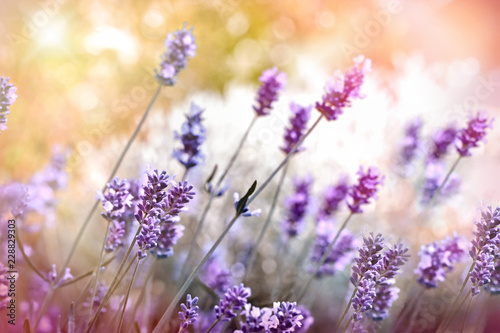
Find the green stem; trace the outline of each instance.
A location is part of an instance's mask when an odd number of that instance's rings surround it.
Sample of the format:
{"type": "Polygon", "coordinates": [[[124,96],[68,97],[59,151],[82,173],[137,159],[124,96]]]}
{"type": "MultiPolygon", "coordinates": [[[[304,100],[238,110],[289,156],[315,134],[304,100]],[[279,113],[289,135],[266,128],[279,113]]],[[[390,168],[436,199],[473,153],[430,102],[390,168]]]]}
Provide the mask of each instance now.
{"type": "Polygon", "coordinates": [[[220,321],[220,318],[218,319],[212,323],[212,324],[207,330],[205,333],[209,333],[220,321]]]}
{"type": "Polygon", "coordinates": [[[127,304],[131,289],[133,285],[137,271],[139,264],[141,260],[138,258],[136,262],[136,263],[132,277],[129,285],[127,291],[125,298],[125,303],[124,301],[123,309],[121,314],[117,332],[118,333],[122,330],[121,329],[123,321],[124,313],[125,313],[127,304]]]}
{"type": "Polygon", "coordinates": [[[455,169],[461,159],[462,156],[460,154],[459,156],[454,163],[448,172],[445,178],[436,191],[431,198],[427,207],[432,207],[432,206],[439,196],[441,192],[448,180],[451,175],[455,169]]]}
{"type": "Polygon", "coordinates": [[[357,285],[354,289],[354,290],[340,318],[336,325],[335,330],[334,328],[335,333],[339,327],[340,328],[341,325],[350,308],[353,299],[356,294],[357,290],[358,290],[357,285]]]}

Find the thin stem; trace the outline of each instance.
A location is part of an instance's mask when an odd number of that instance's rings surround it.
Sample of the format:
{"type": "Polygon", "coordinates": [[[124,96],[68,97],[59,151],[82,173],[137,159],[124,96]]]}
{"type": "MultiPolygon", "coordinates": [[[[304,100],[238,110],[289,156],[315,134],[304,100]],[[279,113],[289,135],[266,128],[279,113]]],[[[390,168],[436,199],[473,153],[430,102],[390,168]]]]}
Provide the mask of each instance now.
{"type": "MultiPolygon", "coordinates": [[[[473,260],[473,263],[472,263],[464,281],[457,296],[458,299],[458,297],[463,291],[467,283],[468,282],[473,269],[474,269],[475,265],[475,260],[473,260]]],[[[456,299],[455,300],[456,302],[456,299]]]]}
{"type": "Polygon", "coordinates": [[[465,327],[466,322],[470,307],[473,299],[473,295],[471,295],[466,311],[461,328],[460,332],[464,332],[463,331],[465,327]]]}
{"type": "Polygon", "coordinates": [[[50,301],[52,297],[55,290],[55,287],[52,283],[45,297],[42,305],[36,319],[35,324],[33,328],[33,332],[37,332],[38,326],[42,317],[43,314],[47,308],[50,301]]]}
{"type": "Polygon", "coordinates": [[[265,189],[265,188],[274,177],[277,173],[288,161],[291,157],[297,150],[303,142],[309,135],[317,125],[323,117],[322,113],[315,122],[307,132],[302,137],[279,165],[267,179],[262,184],[247,201],[247,204],[249,204],[259,195],[261,191],[265,189]]]}
{"type": "Polygon", "coordinates": [[[125,298],[125,303],[124,301],[123,309],[121,314],[117,332],[118,333],[120,332],[122,326],[124,314],[125,313],[128,300],[131,289],[134,282],[138,267],[141,260],[138,258],[136,262],[136,263],[132,277],[129,285],[127,291],[125,298]]]}
{"type": "Polygon", "coordinates": [[[436,191],[432,196],[427,207],[432,207],[432,206],[439,196],[442,190],[447,182],[449,178],[461,159],[462,156],[460,154],[459,156],[454,163],[448,172],[445,178],[436,191]]]}
{"type": "Polygon", "coordinates": [[[325,251],[325,252],[320,260],[317,265],[315,269],[309,278],[301,291],[298,296],[297,301],[298,302],[300,302],[305,295],[307,290],[310,286],[313,280],[318,272],[321,268],[321,267],[327,259],[333,247],[337,241],[340,236],[341,232],[343,231],[353,214],[351,211],[340,228],[337,232],[334,238],[330,243],[325,251]]]}
{"type": "Polygon", "coordinates": [[[16,238],[17,243],[23,257],[27,264],[32,268],[35,273],[45,281],[49,283],[51,283],[50,282],[46,276],[37,268],[31,260],[26,254],[24,248],[23,242],[22,242],[20,234],[16,224],[15,226],[16,238]]]}
{"type": "Polygon", "coordinates": [[[341,325],[343,321],[349,310],[352,303],[352,300],[356,294],[357,290],[358,290],[357,285],[354,289],[352,294],[339,320],[336,325],[335,330],[334,328],[335,333],[337,330],[341,325]]]}
{"type": "Polygon", "coordinates": [[[187,177],[188,173],[190,169],[189,168],[185,168],[182,178],[182,181],[185,181],[187,177]]]}
{"type": "MultiPolygon", "coordinates": [[[[82,279],[91,275],[94,273],[95,269],[92,269],[81,275],[75,278],[61,284],[58,288],[66,286],[77,282],[82,279]]],[[[116,257],[117,256],[113,256],[113,257],[104,262],[101,266],[104,267],[106,266],[113,261],[116,257]]]]}
{"type": "Polygon", "coordinates": [[[158,333],[162,332],[162,327],[166,325],[169,321],[175,307],[182,297],[194,279],[207,261],[222,241],[228,232],[237,220],[240,215],[236,214],[235,215],[226,227],[222,233],[201,261],[194,270],[189,276],[170,304],[153,331],[153,333],[158,333]]]}
{"type": "Polygon", "coordinates": [[[217,320],[213,322],[211,326],[209,327],[205,333],[209,333],[220,321],[220,318],[217,319],[217,320]]]}
{"type": "Polygon", "coordinates": [[[267,218],[260,232],[256,242],[251,251],[250,258],[247,265],[243,279],[245,282],[248,276],[248,275],[251,270],[257,255],[257,251],[269,226],[274,212],[279,194],[286,175],[289,164],[288,162],[283,169],[281,176],[272,201],[271,207],[267,216],[267,218]]]}
{"type": "Polygon", "coordinates": [[[141,292],[135,304],[133,311],[130,318],[134,319],[138,309],[143,300],[145,296],[146,291],[146,287],[153,276],[154,275],[154,271],[155,265],[158,260],[155,256],[153,260],[148,268],[145,279],[144,278],[144,283],[141,289],[141,292]]]}

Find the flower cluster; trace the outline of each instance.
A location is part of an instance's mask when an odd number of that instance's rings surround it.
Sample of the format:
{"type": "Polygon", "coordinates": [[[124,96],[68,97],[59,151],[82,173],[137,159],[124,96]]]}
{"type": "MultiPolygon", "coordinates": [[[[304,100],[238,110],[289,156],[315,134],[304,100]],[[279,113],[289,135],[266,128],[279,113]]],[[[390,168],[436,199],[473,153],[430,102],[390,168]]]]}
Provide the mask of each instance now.
{"type": "Polygon", "coordinates": [[[12,84],[9,84],[9,77],[6,78],[0,75],[0,133],[8,128],[6,127],[7,120],[6,116],[10,114],[10,106],[14,103],[17,98],[16,90],[18,89],[12,84]]]}
{"type": "Polygon", "coordinates": [[[217,293],[222,294],[228,289],[232,282],[231,274],[229,270],[224,269],[219,260],[215,257],[210,257],[204,267],[200,277],[202,281],[217,293]]]}
{"type": "Polygon", "coordinates": [[[312,324],[314,320],[306,309],[302,307],[297,307],[296,303],[284,302],[274,302],[272,308],[265,307],[261,309],[250,304],[245,304],[245,309],[242,313],[246,319],[240,322],[241,329],[234,332],[236,333],[255,333],[259,332],[272,333],[304,332],[312,324]]]}
{"type": "Polygon", "coordinates": [[[204,110],[192,102],[190,110],[190,113],[186,115],[187,121],[182,124],[181,133],[175,132],[175,139],[180,140],[183,146],[181,149],[175,149],[173,155],[187,170],[199,164],[203,160],[203,156],[200,150],[201,144],[206,140],[206,130],[202,123],[201,115],[204,110]]]}
{"type": "Polygon", "coordinates": [[[336,120],[343,112],[343,108],[351,106],[352,99],[357,98],[364,98],[364,95],[361,94],[360,89],[363,83],[365,74],[371,71],[371,59],[366,59],[361,55],[354,59],[354,64],[344,75],[339,71],[335,72],[333,79],[328,82],[325,87],[325,94],[323,95],[321,103],[317,102],[315,106],[317,110],[325,116],[329,120],[336,120]]]}
{"type": "Polygon", "coordinates": [[[351,186],[349,189],[347,197],[347,204],[349,208],[352,213],[362,213],[361,205],[369,203],[371,198],[376,198],[376,194],[378,190],[377,186],[383,184],[384,176],[380,176],[380,171],[375,167],[369,167],[366,173],[364,171],[361,165],[357,174],[359,175],[358,184],[351,186]]]}
{"type": "Polygon", "coordinates": [[[247,299],[251,294],[250,288],[246,288],[242,283],[238,286],[234,286],[226,291],[224,298],[220,300],[219,305],[216,305],[214,309],[216,314],[216,318],[221,321],[228,321],[238,315],[239,312],[242,311],[247,303],[247,299]]]}
{"type": "MultiPolygon", "coordinates": [[[[437,191],[446,178],[445,170],[442,162],[439,161],[429,160],[426,166],[425,173],[425,179],[422,188],[421,199],[421,203],[425,205],[430,203],[433,197],[436,195],[437,191]]],[[[444,185],[439,194],[438,200],[443,200],[453,195],[458,192],[461,184],[461,180],[457,173],[452,173],[444,185]]]]}
{"type": "Polygon", "coordinates": [[[264,71],[260,77],[259,80],[262,84],[258,92],[257,99],[257,105],[252,107],[258,116],[264,116],[269,114],[272,109],[272,104],[278,99],[278,95],[284,88],[286,84],[286,74],[282,72],[279,72],[277,68],[275,67],[264,71]]]}
{"type": "Polygon", "coordinates": [[[179,72],[187,66],[188,58],[195,56],[197,47],[196,48],[195,38],[192,33],[192,29],[187,30],[185,24],[182,29],[168,34],[164,44],[166,49],[165,53],[162,56],[162,61],[159,69],[155,69],[155,77],[160,84],[168,86],[172,86],[176,83],[179,72]]]}
{"type": "Polygon", "coordinates": [[[415,272],[418,276],[418,283],[427,288],[435,288],[438,286],[438,282],[444,281],[447,273],[452,271],[454,265],[463,259],[467,252],[465,244],[465,238],[460,236],[448,237],[441,241],[432,243],[421,247],[421,251],[419,253],[420,261],[415,272]]]}
{"type": "Polygon", "coordinates": [[[475,116],[470,115],[467,127],[460,130],[457,135],[456,147],[458,152],[461,156],[471,156],[470,149],[478,146],[480,141],[485,141],[486,132],[487,128],[492,128],[493,118],[489,119],[489,114],[485,111],[481,110],[476,113],[475,116]]]}
{"type": "Polygon", "coordinates": [[[407,126],[405,130],[405,135],[402,141],[399,155],[400,161],[403,166],[409,166],[412,161],[414,160],[417,155],[418,151],[422,145],[421,143],[420,132],[422,125],[422,121],[419,117],[410,122],[407,126]]]}
{"type": "Polygon", "coordinates": [[[312,182],[312,177],[308,175],[302,179],[297,178],[294,180],[295,192],[294,194],[286,198],[284,204],[286,212],[286,216],[283,222],[283,227],[289,238],[290,237],[295,237],[302,231],[305,217],[310,200],[310,189],[312,182]]]}
{"type": "Polygon", "coordinates": [[[494,268],[492,273],[491,274],[491,282],[484,288],[492,294],[500,294],[500,258],[497,256],[494,261],[494,268]]]}
{"type": "Polygon", "coordinates": [[[324,193],[322,206],[321,204],[317,217],[318,222],[324,220],[331,218],[338,210],[340,205],[345,199],[348,193],[349,188],[347,180],[347,177],[341,177],[339,181],[336,185],[332,185],[327,188],[324,193]]]}
{"type": "MultiPolygon", "coordinates": [[[[100,282],[98,287],[97,288],[94,299],[93,298],[92,311],[97,311],[97,310],[101,304],[105,296],[108,289],[108,288],[104,282],[100,282]]],[[[93,289],[90,289],[90,294],[86,300],[83,304],[84,307],[88,309],[90,306],[91,298],[93,293],[93,289]]],[[[101,313],[104,313],[108,310],[103,306],[101,309],[101,313]]]]}
{"type": "Polygon", "coordinates": [[[187,294],[186,304],[182,303],[181,306],[181,310],[178,314],[179,318],[180,318],[181,322],[179,333],[182,332],[187,331],[188,327],[194,323],[197,319],[198,315],[199,306],[196,305],[198,301],[198,297],[192,298],[190,294],[187,294]]]}
{"type": "Polygon", "coordinates": [[[481,218],[476,224],[477,229],[474,233],[474,237],[472,241],[472,247],[469,253],[473,260],[474,266],[470,279],[472,283],[471,292],[474,296],[480,292],[479,287],[484,286],[491,282],[491,277],[495,268],[494,260],[499,251],[500,239],[500,207],[497,207],[494,211],[491,206],[481,212],[481,218]]]}
{"type": "Polygon", "coordinates": [[[431,144],[430,148],[428,152],[427,159],[429,161],[437,161],[442,159],[446,154],[450,145],[453,144],[457,135],[457,129],[452,125],[448,125],[445,129],[440,129],[434,133],[431,139],[431,144]]]}
{"type": "MultiPolygon", "coordinates": [[[[303,107],[293,102],[289,105],[293,115],[290,119],[290,127],[285,129],[284,142],[284,146],[280,148],[285,154],[289,154],[300,140],[304,134],[306,127],[310,117],[312,106],[303,107]]],[[[296,153],[305,149],[303,146],[296,148],[295,153],[296,153]]]]}

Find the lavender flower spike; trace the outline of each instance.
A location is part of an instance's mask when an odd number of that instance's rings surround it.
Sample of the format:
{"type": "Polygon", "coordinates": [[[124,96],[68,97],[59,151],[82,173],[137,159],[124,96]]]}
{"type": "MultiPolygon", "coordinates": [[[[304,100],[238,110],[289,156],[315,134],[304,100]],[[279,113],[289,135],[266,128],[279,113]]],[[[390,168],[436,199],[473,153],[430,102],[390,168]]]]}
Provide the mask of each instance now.
{"type": "Polygon", "coordinates": [[[199,306],[196,305],[198,301],[198,297],[192,298],[190,294],[187,294],[186,304],[182,303],[181,306],[181,310],[178,314],[181,321],[180,330],[179,328],[179,333],[187,331],[188,327],[194,323],[197,319],[198,315],[199,306]]]}
{"type": "Polygon", "coordinates": [[[375,167],[369,167],[366,174],[361,166],[357,174],[359,175],[358,184],[351,186],[349,190],[347,198],[347,202],[348,206],[352,213],[362,213],[361,205],[369,203],[371,198],[376,198],[376,194],[378,190],[376,186],[383,184],[384,176],[380,176],[380,171],[375,167]]]}
{"type": "Polygon", "coordinates": [[[178,30],[173,33],[168,34],[164,44],[165,44],[166,51],[162,56],[162,61],[159,69],[155,69],[155,77],[160,84],[168,86],[172,86],[176,83],[179,72],[187,66],[188,58],[195,57],[197,46],[196,48],[195,38],[192,33],[192,29],[186,31],[186,23],[181,30],[178,30]]]}
{"type": "MultiPolygon", "coordinates": [[[[257,209],[252,211],[251,212],[247,205],[243,210],[241,214],[241,216],[247,217],[252,216],[260,216],[261,212],[261,209],[257,209]]],[[[239,195],[236,191],[234,194],[233,192],[234,205],[236,209],[238,204],[240,197],[239,199],[239,195]]]]}
{"type": "Polygon", "coordinates": [[[284,88],[286,84],[286,74],[278,71],[277,67],[272,68],[264,71],[258,80],[263,83],[260,89],[259,89],[257,97],[257,105],[252,107],[258,116],[264,116],[269,114],[272,109],[272,103],[278,99],[278,95],[284,88]]]}
{"type": "Polygon", "coordinates": [[[422,145],[420,139],[420,132],[422,125],[422,121],[419,117],[410,122],[407,126],[405,130],[405,135],[402,142],[400,150],[400,161],[403,166],[408,167],[417,155],[419,149],[422,145]]]}
{"type": "Polygon", "coordinates": [[[318,222],[332,217],[338,210],[340,205],[345,199],[348,193],[349,187],[347,181],[347,177],[341,177],[337,184],[328,187],[324,193],[323,203],[320,208],[317,218],[318,222]]]}
{"type": "Polygon", "coordinates": [[[236,317],[244,308],[247,303],[247,299],[251,294],[250,288],[246,288],[243,284],[238,285],[240,286],[235,286],[227,290],[225,294],[223,299],[220,300],[219,305],[216,305],[215,308],[216,318],[221,321],[228,321],[232,318],[236,317]]]}
{"type": "Polygon", "coordinates": [[[287,211],[285,220],[283,222],[283,227],[290,238],[296,236],[303,230],[304,219],[310,199],[309,197],[310,187],[312,183],[312,179],[309,175],[302,179],[294,179],[295,192],[292,196],[285,198],[285,206],[287,211]]]}
{"type": "MultiPolygon", "coordinates": [[[[300,140],[304,134],[308,122],[310,117],[312,106],[303,107],[293,102],[289,105],[293,115],[290,119],[290,123],[291,127],[286,128],[285,132],[284,141],[285,141],[284,146],[280,148],[285,154],[289,154],[300,140]]],[[[303,151],[305,148],[301,146],[295,152],[303,151]]]]}
{"type": "Polygon", "coordinates": [[[8,128],[6,127],[7,120],[6,116],[10,114],[10,106],[15,102],[17,98],[17,94],[15,93],[17,89],[13,84],[9,84],[9,77],[6,78],[0,75],[0,133],[8,128]]]}
{"type": "Polygon", "coordinates": [[[340,71],[336,71],[333,78],[325,85],[325,94],[323,95],[321,103],[317,102],[315,106],[317,110],[325,116],[329,120],[336,120],[343,112],[343,108],[351,106],[352,99],[356,98],[360,99],[365,97],[361,94],[360,89],[363,83],[365,74],[371,71],[371,59],[366,59],[361,55],[354,59],[354,64],[344,75],[340,71]]]}
{"type": "Polygon", "coordinates": [[[182,125],[181,134],[175,132],[175,139],[180,140],[183,146],[182,148],[174,150],[173,156],[187,169],[191,168],[201,163],[204,157],[200,150],[200,146],[206,140],[206,130],[202,123],[201,115],[204,110],[192,102],[190,110],[190,113],[186,115],[187,121],[182,125]]]}
{"type": "Polygon", "coordinates": [[[467,127],[459,131],[457,138],[456,146],[458,153],[462,156],[471,156],[470,149],[478,146],[480,141],[485,141],[486,129],[492,127],[493,118],[489,119],[489,116],[487,112],[483,110],[479,110],[475,116],[470,115],[467,127]]]}
{"type": "Polygon", "coordinates": [[[435,160],[433,161],[441,160],[444,155],[446,155],[449,146],[454,143],[455,139],[457,135],[457,129],[452,125],[448,125],[446,128],[438,130],[432,137],[432,141],[431,145],[430,150],[427,157],[428,160],[435,160]]]}

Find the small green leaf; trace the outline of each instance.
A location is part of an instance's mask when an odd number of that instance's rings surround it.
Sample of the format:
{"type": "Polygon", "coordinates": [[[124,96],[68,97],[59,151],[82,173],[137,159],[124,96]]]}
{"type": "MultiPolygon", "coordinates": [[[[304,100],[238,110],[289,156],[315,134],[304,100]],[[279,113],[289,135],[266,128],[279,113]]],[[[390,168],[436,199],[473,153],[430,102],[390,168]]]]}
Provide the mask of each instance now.
{"type": "Polygon", "coordinates": [[[248,190],[247,192],[239,201],[236,208],[237,214],[238,215],[240,215],[243,211],[243,210],[246,206],[246,204],[249,198],[255,191],[257,185],[257,181],[255,180],[252,185],[248,190]]]}

